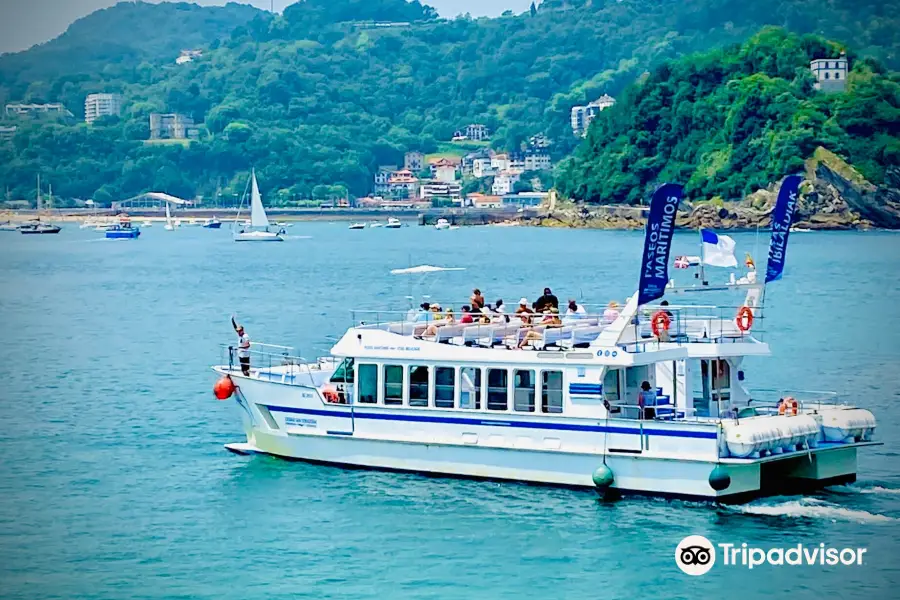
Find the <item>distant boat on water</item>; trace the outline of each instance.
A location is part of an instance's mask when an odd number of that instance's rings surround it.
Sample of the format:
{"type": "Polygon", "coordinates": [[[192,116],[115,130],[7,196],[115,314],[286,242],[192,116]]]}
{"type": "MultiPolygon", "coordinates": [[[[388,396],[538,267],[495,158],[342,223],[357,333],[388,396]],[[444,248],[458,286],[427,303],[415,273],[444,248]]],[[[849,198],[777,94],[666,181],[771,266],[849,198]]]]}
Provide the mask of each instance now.
{"type": "Polygon", "coordinates": [[[221,223],[215,216],[210,219],[207,219],[202,225],[202,227],[210,229],[221,229],[221,223]]]}
{"type": "Polygon", "coordinates": [[[174,229],[180,225],[180,221],[173,221],[170,210],[168,201],[165,206],[166,212],[166,223],[163,228],[168,231],[174,231],[174,229]]]}
{"type": "Polygon", "coordinates": [[[283,229],[278,232],[269,231],[270,224],[264,209],[254,169],[251,173],[251,200],[250,204],[251,210],[250,227],[242,229],[234,235],[234,241],[254,241],[258,242],[277,241],[284,241],[283,235],[283,229]]]}
{"type": "Polygon", "coordinates": [[[367,228],[365,223],[351,223],[348,228],[351,230],[359,230],[367,228]]]}
{"type": "Polygon", "coordinates": [[[140,234],[140,229],[137,227],[132,227],[131,220],[125,215],[121,215],[119,221],[119,222],[106,229],[105,236],[108,239],[137,239],[140,234]]]}
{"type": "Polygon", "coordinates": [[[402,222],[398,219],[394,217],[389,217],[388,220],[387,225],[384,227],[391,228],[401,228],[402,226],[402,222]]]}
{"type": "Polygon", "coordinates": [[[57,234],[61,231],[61,227],[46,223],[36,222],[23,225],[17,229],[23,234],[57,234]]]}

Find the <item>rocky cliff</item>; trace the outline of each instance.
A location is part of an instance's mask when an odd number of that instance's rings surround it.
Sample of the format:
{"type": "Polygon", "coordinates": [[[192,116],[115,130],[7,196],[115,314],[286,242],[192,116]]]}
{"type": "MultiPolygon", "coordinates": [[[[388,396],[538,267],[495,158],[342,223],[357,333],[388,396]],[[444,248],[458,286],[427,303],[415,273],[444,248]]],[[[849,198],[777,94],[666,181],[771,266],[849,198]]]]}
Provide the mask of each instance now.
{"type": "MultiPolygon", "coordinates": [[[[883,228],[900,229],[900,167],[889,169],[886,185],[877,186],[866,180],[857,170],[832,152],[820,147],[806,163],[806,180],[801,187],[801,194],[794,223],[795,227],[822,230],[837,230],[883,228]]],[[[685,228],[748,229],[768,226],[777,196],[778,182],[766,189],[757,191],[738,202],[711,201],[694,203],[684,202],[677,221],[678,225],[685,228]]],[[[548,211],[535,218],[526,219],[526,223],[552,227],[567,227],[613,229],[640,229],[646,221],[646,207],[602,206],[589,206],[558,202],[548,211]]]]}

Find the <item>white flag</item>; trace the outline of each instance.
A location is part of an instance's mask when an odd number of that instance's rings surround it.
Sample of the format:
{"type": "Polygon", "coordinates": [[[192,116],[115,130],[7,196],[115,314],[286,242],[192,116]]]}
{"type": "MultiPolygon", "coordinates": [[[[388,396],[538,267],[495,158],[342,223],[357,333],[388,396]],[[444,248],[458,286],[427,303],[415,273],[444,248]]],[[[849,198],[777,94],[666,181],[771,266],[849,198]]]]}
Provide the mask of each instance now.
{"type": "Polygon", "coordinates": [[[703,263],[707,265],[721,267],[737,267],[737,261],[734,255],[735,242],[731,237],[723,235],[718,235],[713,231],[705,229],[701,229],[701,233],[703,253],[703,263]]]}

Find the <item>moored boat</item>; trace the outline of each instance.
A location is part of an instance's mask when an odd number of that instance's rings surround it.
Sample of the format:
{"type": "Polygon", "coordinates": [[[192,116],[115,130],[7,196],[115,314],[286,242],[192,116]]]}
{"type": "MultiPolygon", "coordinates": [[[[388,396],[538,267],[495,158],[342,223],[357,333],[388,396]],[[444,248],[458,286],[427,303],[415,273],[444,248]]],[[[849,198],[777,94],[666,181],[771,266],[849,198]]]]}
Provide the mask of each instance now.
{"type": "MultiPolygon", "coordinates": [[[[260,453],[338,465],[595,488],[606,496],[632,493],[737,502],[757,496],[855,481],[858,451],[874,444],[876,421],[871,412],[823,393],[751,389],[747,360],[771,355],[763,336],[765,287],[781,277],[799,178],[786,178],[773,214],[773,232],[765,282],[749,276],[745,284],[669,286],[668,263],[680,186],[661,186],[651,203],[638,291],[621,308],[594,315],[577,313],[556,324],[551,310],[538,322],[531,316],[492,314],[488,323],[448,321],[433,312],[392,315],[383,311],[357,311],[352,325],[324,358],[311,362],[285,356],[284,348],[251,345],[250,369],[245,375],[228,347],[225,362],[212,368],[222,377],[216,385],[217,397],[235,397],[247,440],[225,446],[237,454],[260,453]],[[730,293],[743,294],[738,306],[705,301],[730,293]],[[685,298],[684,304],[659,303],[664,296],[685,298]]],[[[440,268],[424,265],[401,272],[432,272],[440,268]]]]}
{"type": "Polygon", "coordinates": [[[39,235],[44,234],[57,234],[61,231],[61,227],[43,222],[36,222],[34,223],[30,223],[20,226],[18,229],[20,233],[30,235],[35,234],[39,235]]]}
{"type": "Polygon", "coordinates": [[[204,222],[202,226],[209,229],[217,229],[221,228],[221,223],[215,216],[210,219],[208,219],[204,222]]]}
{"type": "Polygon", "coordinates": [[[356,222],[358,223],[351,223],[348,228],[348,229],[353,230],[361,230],[366,228],[366,224],[364,223],[356,222]]]}
{"type": "Polygon", "coordinates": [[[450,222],[445,218],[441,218],[437,220],[434,226],[434,229],[439,230],[447,230],[451,228],[450,222]]]}
{"type": "Polygon", "coordinates": [[[387,228],[402,228],[402,222],[398,219],[394,217],[389,217],[386,225],[384,226],[387,228]]]}

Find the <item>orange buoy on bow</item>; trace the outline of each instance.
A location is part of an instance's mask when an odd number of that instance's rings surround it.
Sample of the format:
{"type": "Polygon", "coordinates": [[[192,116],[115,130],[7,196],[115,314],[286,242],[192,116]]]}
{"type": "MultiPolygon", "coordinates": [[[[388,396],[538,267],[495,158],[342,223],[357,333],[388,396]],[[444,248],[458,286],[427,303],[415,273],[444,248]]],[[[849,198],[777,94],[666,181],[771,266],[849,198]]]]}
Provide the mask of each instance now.
{"type": "Polygon", "coordinates": [[[655,337],[660,337],[661,332],[670,330],[671,320],[668,314],[664,310],[659,310],[651,317],[651,326],[652,332],[655,337]]]}
{"type": "Polygon", "coordinates": [[[225,375],[216,382],[213,388],[214,395],[220,400],[225,400],[231,397],[236,388],[234,383],[229,375],[225,375]]]}

